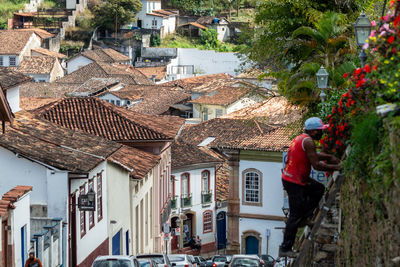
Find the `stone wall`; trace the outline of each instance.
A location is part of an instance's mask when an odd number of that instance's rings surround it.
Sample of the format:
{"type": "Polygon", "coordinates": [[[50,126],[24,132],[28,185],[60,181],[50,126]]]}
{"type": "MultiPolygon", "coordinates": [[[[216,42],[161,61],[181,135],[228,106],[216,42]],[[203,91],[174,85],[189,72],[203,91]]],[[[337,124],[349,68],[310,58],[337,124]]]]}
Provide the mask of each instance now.
{"type": "Polygon", "coordinates": [[[349,177],[343,186],[341,194],[341,206],[343,210],[343,225],[338,244],[337,266],[400,266],[400,166],[399,162],[400,156],[400,139],[399,135],[400,127],[400,116],[385,122],[385,129],[388,133],[387,137],[390,149],[390,158],[387,159],[385,169],[379,173],[379,180],[366,182],[365,177],[349,177]],[[386,175],[384,170],[390,170],[386,175]]]}

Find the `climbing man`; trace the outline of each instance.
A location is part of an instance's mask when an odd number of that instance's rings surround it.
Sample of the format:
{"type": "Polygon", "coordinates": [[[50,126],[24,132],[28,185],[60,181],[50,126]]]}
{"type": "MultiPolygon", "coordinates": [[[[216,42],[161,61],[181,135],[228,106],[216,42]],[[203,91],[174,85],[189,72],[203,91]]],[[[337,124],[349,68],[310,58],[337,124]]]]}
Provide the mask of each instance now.
{"type": "Polygon", "coordinates": [[[323,130],[329,126],[323,124],[321,119],[316,117],[311,117],[305,121],[305,132],[301,134],[292,140],[287,156],[286,164],[282,174],[282,180],[283,186],[288,195],[289,203],[289,217],[286,223],[283,241],[279,249],[279,257],[296,257],[297,253],[293,252],[292,247],[294,243],[297,232],[299,226],[310,225],[309,218],[313,213],[324,193],[325,188],[324,185],[310,178],[311,166],[318,171],[334,171],[340,169],[340,160],[334,156],[324,153],[317,153],[314,140],[320,140],[323,134],[323,130]],[[328,163],[321,162],[326,160],[328,163]]]}

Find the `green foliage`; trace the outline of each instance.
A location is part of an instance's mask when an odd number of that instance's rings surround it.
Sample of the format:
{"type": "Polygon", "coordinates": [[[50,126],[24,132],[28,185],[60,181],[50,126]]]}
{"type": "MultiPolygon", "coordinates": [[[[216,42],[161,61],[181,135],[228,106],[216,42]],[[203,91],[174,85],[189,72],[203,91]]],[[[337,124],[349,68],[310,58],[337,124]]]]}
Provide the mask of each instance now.
{"type": "Polygon", "coordinates": [[[235,51],[236,47],[238,47],[233,44],[229,43],[224,43],[218,42],[216,47],[214,48],[213,48],[208,45],[208,46],[203,43],[200,38],[190,38],[185,36],[181,36],[177,34],[172,34],[174,35],[169,35],[165,37],[162,41],[160,46],[162,47],[179,48],[197,48],[201,50],[214,50],[218,52],[231,52],[235,51]]]}
{"type": "Polygon", "coordinates": [[[161,43],[161,39],[159,34],[152,34],[150,38],[150,45],[151,47],[155,47],[160,46],[161,43]]]}
{"type": "Polygon", "coordinates": [[[218,35],[216,30],[214,29],[206,29],[204,30],[200,30],[201,40],[203,44],[207,47],[212,48],[216,48],[218,45],[218,35]]]}
{"type": "Polygon", "coordinates": [[[88,9],[86,9],[82,12],[78,13],[78,14],[76,17],[76,27],[80,28],[82,30],[92,31],[94,28],[93,22],[94,16],[90,10],[88,9]]]}
{"type": "Polygon", "coordinates": [[[12,1],[4,0],[0,0],[0,29],[7,29],[8,25],[8,19],[12,18],[14,13],[18,12],[19,10],[23,9],[25,3],[30,1],[17,1],[19,0],[12,1]]]}
{"type": "Polygon", "coordinates": [[[110,30],[115,30],[115,28],[119,29],[121,25],[123,25],[133,21],[136,15],[142,8],[142,3],[138,0],[107,0],[109,1],[104,1],[97,5],[94,5],[92,11],[94,15],[94,25],[97,26],[103,27],[110,30]]]}

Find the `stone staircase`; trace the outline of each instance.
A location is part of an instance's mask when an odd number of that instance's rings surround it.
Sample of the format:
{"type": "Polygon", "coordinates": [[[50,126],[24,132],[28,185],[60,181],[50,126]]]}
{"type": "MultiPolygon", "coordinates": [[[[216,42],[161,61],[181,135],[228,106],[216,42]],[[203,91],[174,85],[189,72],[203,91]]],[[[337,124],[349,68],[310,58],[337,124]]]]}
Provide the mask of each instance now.
{"type": "Polygon", "coordinates": [[[344,176],[337,173],[335,173],[328,186],[325,194],[321,201],[319,206],[314,213],[314,226],[310,229],[309,227],[305,227],[303,232],[296,242],[295,247],[299,252],[299,256],[295,259],[292,259],[287,266],[294,267],[301,267],[305,266],[316,267],[330,267],[336,266],[335,261],[337,242],[341,227],[341,213],[339,205],[340,195],[340,188],[344,180],[344,176]]]}

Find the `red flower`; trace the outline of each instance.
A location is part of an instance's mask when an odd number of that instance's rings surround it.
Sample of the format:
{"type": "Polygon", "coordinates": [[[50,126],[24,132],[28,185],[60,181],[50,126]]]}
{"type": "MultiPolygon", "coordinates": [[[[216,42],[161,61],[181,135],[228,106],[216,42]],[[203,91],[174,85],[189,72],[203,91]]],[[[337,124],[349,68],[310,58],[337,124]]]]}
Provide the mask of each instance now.
{"type": "Polygon", "coordinates": [[[369,65],[367,65],[369,64],[365,65],[364,69],[363,67],[364,72],[369,73],[371,72],[371,69],[369,65]]]}
{"type": "Polygon", "coordinates": [[[354,105],[355,101],[353,100],[349,103],[352,105],[354,105]]]}
{"type": "Polygon", "coordinates": [[[372,69],[376,71],[377,71],[378,67],[375,65],[371,67],[373,68],[372,69]]]}
{"type": "Polygon", "coordinates": [[[393,22],[394,26],[400,25],[400,15],[396,17],[393,22]]]}
{"type": "Polygon", "coordinates": [[[395,39],[394,36],[390,36],[387,40],[388,43],[391,44],[393,43],[395,39]]]}
{"type": "Polygon", "coordinates": [[[392,48],[392,52],[395,56],[396,55],[396,51],[397,52],[395,47],[392,48]]]}
{"type": "Polygon", "coordinates": [[[348,77],[348,73],[344,73],[343,76],[344,80],[345,79],[348,77]]]}

